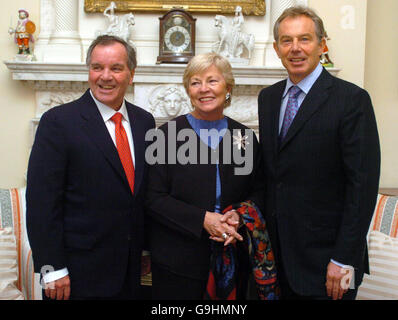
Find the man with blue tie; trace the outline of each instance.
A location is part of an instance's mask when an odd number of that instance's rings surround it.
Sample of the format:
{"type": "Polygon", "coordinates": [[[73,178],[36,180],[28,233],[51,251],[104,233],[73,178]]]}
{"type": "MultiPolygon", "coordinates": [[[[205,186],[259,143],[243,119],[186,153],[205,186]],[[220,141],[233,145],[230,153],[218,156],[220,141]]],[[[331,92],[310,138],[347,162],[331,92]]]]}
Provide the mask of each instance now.
{"type": "Polygon", "coordinates": [[[140,295],[141,257],[144,240],[144,192],[146,187],[147,165],[145,161],[146,131],[155,127],[154,119],[150,113],[124,100],[124,96],[133,79],[136,62],[135,50],[121,38],[105,35],[94,40],[87,52],[87,65],[89,69],[89,88],[82,97],[67,104],[55,107],[43,114],[38,127],[29,162],[27,180],[27,230],[32,251],[35,271],[42,273],[42,281],[47,284],[44,299],[138,299],[140,295]]]}
{"type": "Polygon", "coordinates": [[[311,8],[297,6],[286,9],[274,24],[274,49],[288,73],[288,79],[261,90],[258,98],[260,143],[263,151],[264,179],[266,186],[266,218],[277,263],[282,299],[354,299],[365,272],[369,272],[366,237],[377,197],[380,169],[380,148],[376,122],[370,98],[366,91],[353,84],[334,77],[319,63],[325,44],[325,32],[322,21],[311,8]]]}

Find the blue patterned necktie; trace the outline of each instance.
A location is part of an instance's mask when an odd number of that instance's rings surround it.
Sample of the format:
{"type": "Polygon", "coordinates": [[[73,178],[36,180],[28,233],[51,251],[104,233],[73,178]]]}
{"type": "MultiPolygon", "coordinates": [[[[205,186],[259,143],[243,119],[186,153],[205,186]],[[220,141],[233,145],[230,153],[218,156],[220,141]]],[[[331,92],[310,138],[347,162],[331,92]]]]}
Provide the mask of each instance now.
{"type": "Polygon", "coordinates": [[[283,141],[291,124],[293,120],[296,115],[299,108],[298,103],[298,97],[301,92],[301,89],[297,86],[292,86],[289,90],[289,95],[287,104],[283,120],[282,127],[280,133],[280,140],[283,141]]]}

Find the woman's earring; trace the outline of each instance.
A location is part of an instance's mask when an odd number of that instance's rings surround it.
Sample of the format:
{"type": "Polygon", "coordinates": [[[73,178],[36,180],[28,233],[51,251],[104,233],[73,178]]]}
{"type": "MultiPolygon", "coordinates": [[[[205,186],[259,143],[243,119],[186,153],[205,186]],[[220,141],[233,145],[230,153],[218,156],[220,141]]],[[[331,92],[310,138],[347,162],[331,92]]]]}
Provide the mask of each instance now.
{"type": "Polygon", "coordinates": [[[225,97],[226,101],[229,101],[231,97],[230,93],[228,92],[226,95],[226,99],[225,97]]]}

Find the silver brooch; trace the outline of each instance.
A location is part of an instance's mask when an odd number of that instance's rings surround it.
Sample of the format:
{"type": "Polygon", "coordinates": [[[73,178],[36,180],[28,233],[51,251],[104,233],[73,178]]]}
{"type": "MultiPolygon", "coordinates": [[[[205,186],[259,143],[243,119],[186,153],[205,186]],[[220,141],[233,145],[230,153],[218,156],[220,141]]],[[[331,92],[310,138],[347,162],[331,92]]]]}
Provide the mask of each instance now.
{"type": "Polygon", "coordinates": [[[246,145],[247,145],[250,143],[247,141],[248,137],[247,135],[243,136],[242,137],[241,131],[238,131],[238,135],[237,136],[233,136],[234,141],[233,144],[238,146],[238,150],[241,150],[241,147],[244,151],[246,149],[246,145]]]}

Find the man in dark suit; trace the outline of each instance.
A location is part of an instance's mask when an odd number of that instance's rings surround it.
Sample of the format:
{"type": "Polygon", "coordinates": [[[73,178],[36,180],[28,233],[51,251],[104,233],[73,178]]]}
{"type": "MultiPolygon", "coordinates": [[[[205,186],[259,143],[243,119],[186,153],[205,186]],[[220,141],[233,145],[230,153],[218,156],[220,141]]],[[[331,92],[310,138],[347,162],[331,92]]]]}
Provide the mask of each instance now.
{"type": "Polygon", "coordinates": [[[289,78],[262,90],[259,95],[259,131],[264,160],[266,191],[266,217],[273,247],[276,253],[282,298],[291,299],[354,299],[364,272],[369,273],[366,237],[377,197],[380,168],[380,150],[376,122],[370,98],[366,91],[350,83],[334,77],[320,65],[320,58],[325,44],[323,22],[312,9],[301,7],[293,7],[285,10],[274,25],[274,48],[288,72],[289,78]],[[353,273],[353,280],[348,289],[348,280],[353,273]]]}
{"type": "Polygon", "coordinates": [[[141,266],[141,257],[144,239],[144,218],[143,197],[146,184],[147,168],[144,157],[146,146],[145,137],[146,131],[156,126],[151,114],[123,99],[128,87],[132,84],[136,63],[135,50],[122,39],[111,36],[99,36],[91,45],[87,54],[87,64],[89,68],[89,90],[78,100],[54,108],[43,114],[36,135],[29,162],[27,181],[27,227],[36,272],[41,272],[47,287],[44,298],[59,299],[122,299],[139,298],[141,266]]]}

